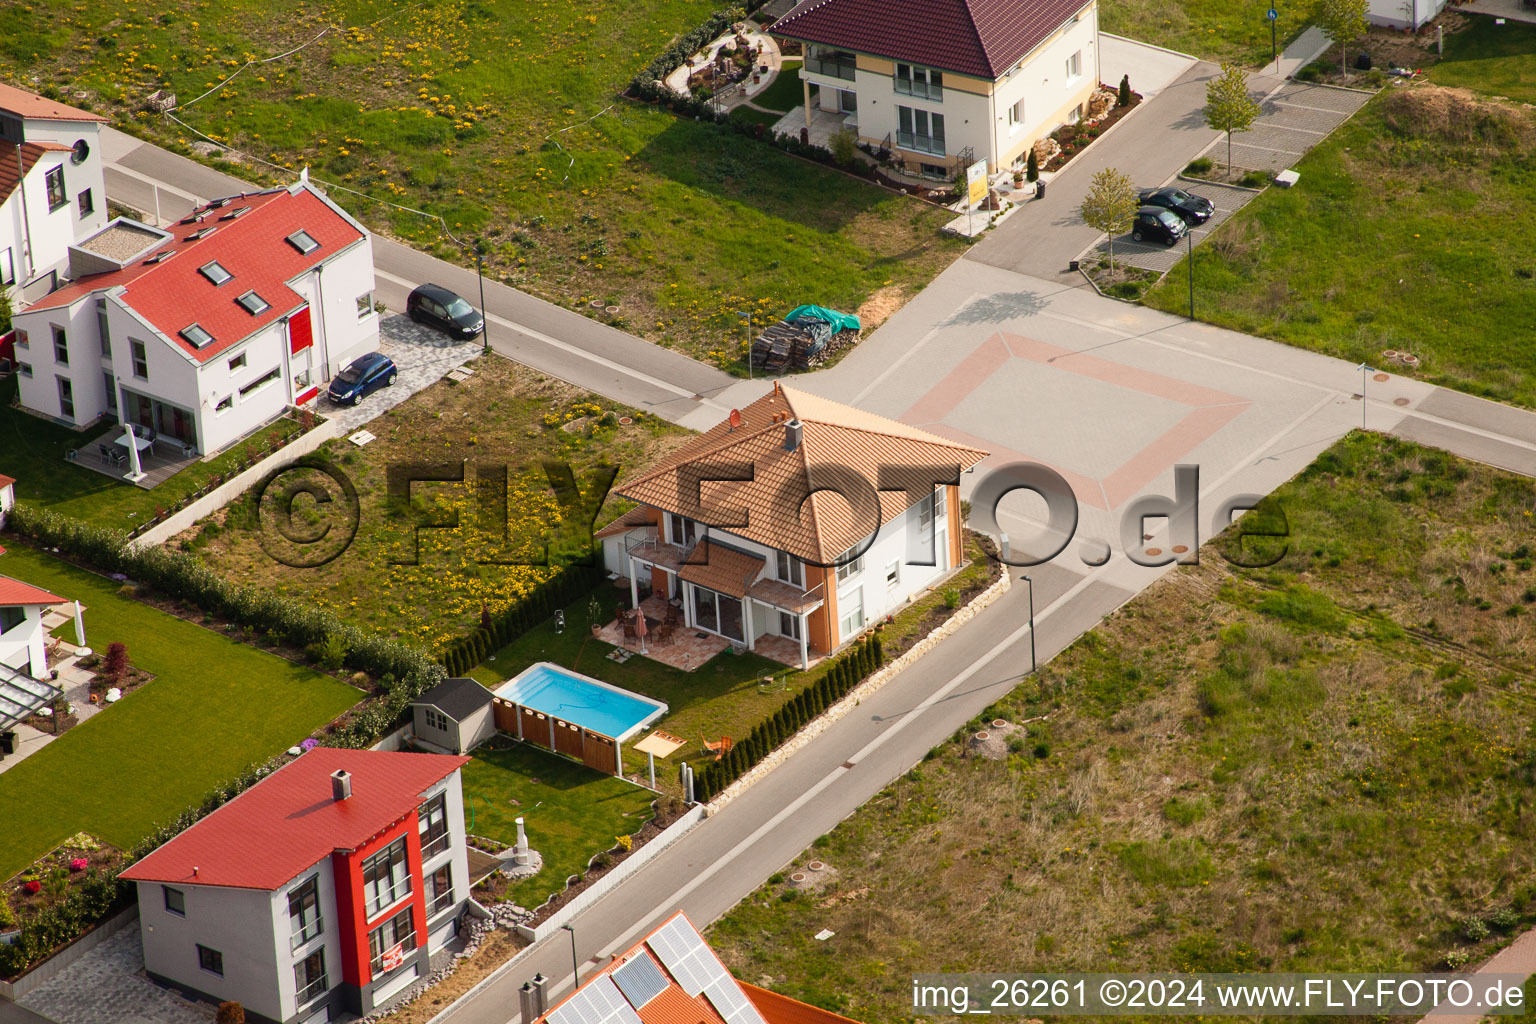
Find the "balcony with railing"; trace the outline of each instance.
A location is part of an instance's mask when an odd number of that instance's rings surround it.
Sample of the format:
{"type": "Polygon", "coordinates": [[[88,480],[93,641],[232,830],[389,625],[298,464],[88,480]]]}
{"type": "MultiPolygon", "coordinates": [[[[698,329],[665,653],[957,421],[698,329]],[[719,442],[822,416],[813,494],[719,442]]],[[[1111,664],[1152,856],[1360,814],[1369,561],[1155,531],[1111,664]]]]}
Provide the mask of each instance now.
{"type": "Polygon", "coordinates": [[[424,835],[421,855],[423,862],[427,861],[448,850],[450,843],[450,835],[445,829],[442,833],[429,839],[424,835]]]}
{"type": "Polygon", "coordinates": [[[316,999],[327,992],[329,988],[327,976],[322,973],[319,977],[315,978],[297,992],[296,1004],[301,1007],[316,999]]]}
{"type": "Polygon", "coordinates": [[[855,55],[841,51],[823,50],[811,50],[804,57],[803,70],[810,73],[850,81],[855,80],[856,60],[855,55]]]}
{"type": "Polygon", "coordinates": [[[625,537],[625,555],[675,573],[681,568],[693,545],[686,548],[676,546],[662,539],[658,527],[651,525],[629,531],[625,537]]]}
{"type": "Polygon", "coordinates": [[[940,80],[930,81],[920,78],[905,78],[897,76],[893,81],[895,93],[933,101],[943,101],[943,87],[940,80]]]}
{"type": "Polygon", "coordinates": [[[943,136],[937,136],[918,134],[914,132],[898,130],[896,134],[896,143],[899,148],[917,152],[941,156],[945,154],[945,140],[943,136]]]}
{"type": "Polygon", "coordinates": [[[303,922],[294,921],[290,944],[291,950],[296,951],[323,933],[324,929],[323,917],[315,916],[303,922]]]}

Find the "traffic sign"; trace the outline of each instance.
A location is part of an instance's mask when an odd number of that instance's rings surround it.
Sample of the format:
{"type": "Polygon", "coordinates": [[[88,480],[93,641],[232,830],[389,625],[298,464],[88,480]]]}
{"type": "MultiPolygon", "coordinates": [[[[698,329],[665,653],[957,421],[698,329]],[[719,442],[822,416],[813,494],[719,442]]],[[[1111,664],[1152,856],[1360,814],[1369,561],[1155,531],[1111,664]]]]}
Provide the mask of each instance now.
{"type": "Polygon", "coordinates": [[[1278,11],[1272,7],[1268,9],[1266,16],[1271,22],[1276,21],[1278,17],[1278,11]]]}

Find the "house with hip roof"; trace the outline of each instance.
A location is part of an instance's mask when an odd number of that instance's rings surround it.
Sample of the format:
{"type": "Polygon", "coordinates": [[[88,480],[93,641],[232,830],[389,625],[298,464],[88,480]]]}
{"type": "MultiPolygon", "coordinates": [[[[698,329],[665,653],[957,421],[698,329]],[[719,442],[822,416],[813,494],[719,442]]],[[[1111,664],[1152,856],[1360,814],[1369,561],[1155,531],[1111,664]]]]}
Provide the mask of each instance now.
{"type": "Polygon", "coordinates": [[[83,428],[107,418],[139,425],[175,441],[187,452],[215,453],[258,429],[290,408],[316,402],[322,383],[356,357],[376,347],[378,334],[371,239],[366,229],[302,176],[294,185],[214,200],[163,230],[120,217],[69,250],[70,282],[13,316],[21,405],[66,425],[83,428]]]}
{"type": "Polygon", "coordinates": [[[198,999],[240,1002],[249,1021],[264,1022],[325,1021],[346,1012],[367,1013],[429,975],[429,958],[455,936],[470,895],[460,776],[468,757],[318,747],[301,755],[120,873],[136,884],[145,967],[150,977],[198,999]]]}
{"type": "Polygon", "coordinates": [[[549,1008],[538,1005],[543,993],[524,986],[521,1019],[532,1024],[858,1024],[851,1019],[734,978],[685,914],[677,910],[664,923],[587,978],[572,993],[549,1008]]]}
{"type": "Polygon", "coordinates": [[[807,131],[815,118],[836,117],[863,142],[886,149],[910,171],[952,178],[957,170],[976,160],[986,160],[990,172],[1024,166],[1033,143],[1063,124],[1081,120],[1099,83],[1098,14],[1096,0],[804,0],[769,29],[774,36],[803,43],[805,58],[800,73],[807,131]]]}
{"type": "Polygon", "coordinates": [[[0,82],[0,293],[8,296],[14,309],[55,289],[67,269],[70,246],[101,229],[106,222],[106,199],[100,145],[100,129],[106,118],[0,82]]]}
{"type": "Polygon", "coordinates": [[[640,506],[598,532],[608,569],[628,579],[635,606],[651,593],[680,604],[685,625],[753,649],[764,636],[783,637],[799,648],[799,664],[832,652],[948,575],[963,561],[958,476],[981,461],[988,453],[880,416],[777,384],[763,397],[696,438],[615,492],[640,506]]]}

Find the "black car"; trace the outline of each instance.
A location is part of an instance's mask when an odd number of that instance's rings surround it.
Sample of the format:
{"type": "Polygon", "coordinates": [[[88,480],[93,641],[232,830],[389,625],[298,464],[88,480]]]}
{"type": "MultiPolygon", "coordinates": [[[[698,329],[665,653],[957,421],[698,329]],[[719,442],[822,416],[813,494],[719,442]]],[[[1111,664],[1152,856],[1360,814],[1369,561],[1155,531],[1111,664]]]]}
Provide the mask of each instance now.
{"type": "Polygon", "coordinates": [[[1160,241],[1169,246],[1176,244],[1185,234],[1188,229],[1186,223],[1179,217],[1169,210],[1154,206],[1143,206],[1138,211],[1132,225],[1131,236],[1134,241],[1139,242],[1150,240],[1160,241]]]}
{"type": "Polygon", "coordinates": [[[1139,200],[1142,206],[1152,206],[1167,209],[1178,215],[1188,224],[1192,226],[1205,223],[1214,214],[1214,204],[1207,198],[1193,194],[1174,186],[1167,186],[1162,188],[1143,190],[1139,193],[1139,200]]]}
{"type": "Polygon", "coordinates": [[[379,388],[394,385],[398,374],[397,367],[390,358],[376,351],[357,358],[339,373],[329,386],[328,397],[337,404],[357,405],[366,395],[379,388]]]}
{"type": "Polygon", "coordinates": [[[466,340],[478,337],[484,328],[484,318],[466,300],[448,289],[431,283],[418,286],[409,294],[406,311],[412,320],[437,328],[457,339],[466,340]]]}

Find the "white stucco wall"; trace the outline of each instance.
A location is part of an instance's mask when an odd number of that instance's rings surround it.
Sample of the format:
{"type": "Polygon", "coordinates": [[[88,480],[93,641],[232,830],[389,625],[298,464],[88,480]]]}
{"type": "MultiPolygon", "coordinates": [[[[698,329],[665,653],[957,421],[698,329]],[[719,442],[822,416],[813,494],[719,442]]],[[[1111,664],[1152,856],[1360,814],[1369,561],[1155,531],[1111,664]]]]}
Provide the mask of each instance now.
{"type": "MultiPolygon", "coordinates": [[[[16,278],[12,291],[13,300],[20,296],[25,286],[57,270],[62,277],[68,261],[67,247],[105,226],[107,206],[100,150],[100,128],[96,122],[74,122],[28,119],[22,124],[21,139],[7,138],[0,157],[15,159],[12,142],[53,143],[70,147],[83,138],[90,150],[83,163],[73,164],[71,152],[49,152],[42,157],[26,176],[21,188],[0,207],[0,253],[9,248],[16,278]],[[49,169],[63,167],[66,203],[54,212],[48,210],[45,178],[49,169]],[[77,205],[80,192],[91,190],[93,211],[82,216],[77,205]]],[[[42,286],[26,290],[27,298],[35,301],[42,286]]]]}
{"type": "Polygon", "coordinates": [[[47,672],[46,657],[46,634],[42,627],[42,606],[22,606],[24,617],[22,622],[0,635],[0,665],[20,671],[36,679],[44,678],[47,672]]]}
{"type": "Polygon", "coordinates": [[[844,634],[840,623],[861,596],[866,626],[903,606],[950,568],[948,538],[951,525],[947,517],[939,518],[944,509],[943,492],[940,488],[935,501],[932,551],[918,541],[918,508],[914,505],[878,531],[873,542],[863,555],[863,569],[837,584],[837,643],[846,642],[858,633],[858,629],[844,634]],[[897,564],[898,581],[895,587],[886,586],[887,569],[893,562],[897,564]],[[931,558],[936,565],[917,564],[931,558]]]}

